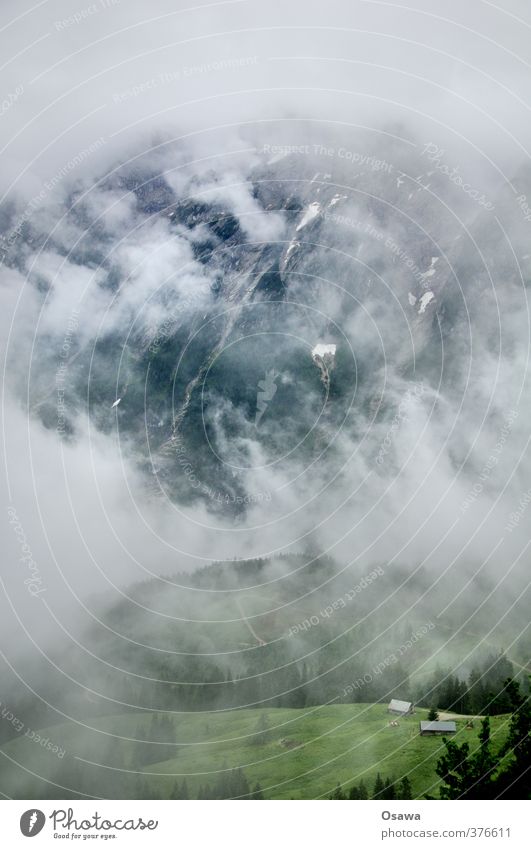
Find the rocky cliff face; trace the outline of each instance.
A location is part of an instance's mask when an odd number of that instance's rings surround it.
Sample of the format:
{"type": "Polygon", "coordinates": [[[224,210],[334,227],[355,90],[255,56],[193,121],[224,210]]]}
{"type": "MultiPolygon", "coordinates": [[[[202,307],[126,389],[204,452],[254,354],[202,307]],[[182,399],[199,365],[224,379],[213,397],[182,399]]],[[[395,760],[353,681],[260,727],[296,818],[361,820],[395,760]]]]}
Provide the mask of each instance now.
{"type": "MultiPolygon", "coordinates": [[[[486,351],[495,356],[499,346],[495,298],[510,315],[514,293],[521,282],[491,213],[478,203],[465,206],[462,217],[455,213],[455,184],[434,164],[397,155],[365,158],[334,175],[323,169],[323,156],[257,156],[244,177],[208,171],[178,178],[165,168],[123,168],[102,183],[94,200],[72,194],[63,226],[46,237],[36,224],[28,225],[12,252],[12,266],[27,274],[52,312],[60,285],[80,290],[80,314],[63,363],[68,375],[66,433],[75,438],[76,416],[88,409],[93,425],[105,431],[117,430],[151,480],[151,490],[175,500],[205,499],[211,509],[243,509],[252,494],[266,499],[268,490],[248,480],[261,470],[305,468],[318,460],[332,467],[339,458],[336,436],[341,433],[357,444],[371,428],[390,420],[408,387],[421,385],[448,399],[459,398],[486,351]],[[481,325],[481,348],[473,351],[471,328],[481,325]]],[[[65,315],[60,330],[45,321],[35,344],[39,352],[30,390],[33,409],[51,427],[56,421],[54,375],[65,334],[65,315]]],[[[508,205],[502,192],[492,202],[508,205]]],[[[530,258],[521,257],[524,275],[530,258]]]]}

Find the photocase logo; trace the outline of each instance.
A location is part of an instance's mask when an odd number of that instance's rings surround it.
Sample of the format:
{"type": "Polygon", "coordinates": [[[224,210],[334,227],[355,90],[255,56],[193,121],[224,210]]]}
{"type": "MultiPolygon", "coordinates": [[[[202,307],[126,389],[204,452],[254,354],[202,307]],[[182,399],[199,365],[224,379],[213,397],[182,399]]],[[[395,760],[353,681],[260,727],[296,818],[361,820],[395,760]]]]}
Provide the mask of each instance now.
{"type": "Polygon", "coordinates": [[[267,408],[269,403],[274,397],[278,388],[275,381],[279,374],[273,369],[269,369],[265,374],[264,379],[258,382],[257,405],[255,420],[255,426],[257,428],[267,408]]]}
{"type": "Polygon", "coordinates": [[[45,824],[46,818],[44,813],[37,809],[30,809],[23,813],[20,819],[20,829],[23,835],[27,837],[32,837],[40,833],[45,824]]]}

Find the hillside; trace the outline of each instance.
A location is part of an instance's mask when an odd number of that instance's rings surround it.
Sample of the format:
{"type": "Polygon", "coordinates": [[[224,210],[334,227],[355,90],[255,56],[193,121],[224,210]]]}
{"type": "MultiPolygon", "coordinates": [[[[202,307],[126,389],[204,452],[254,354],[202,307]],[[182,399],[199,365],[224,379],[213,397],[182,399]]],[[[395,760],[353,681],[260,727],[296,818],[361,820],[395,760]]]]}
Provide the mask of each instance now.
{"type": "MultiPolygon", "coordinates": [[[[428,794],[438,797],[435,767],[444,745],[441,738],[419,737],[418,722],[427,717],[427,710],[417,709],[415,716],[398,719],[398,727],[389,727],[390,716],[384,704],[324,705],[307,709],[242,710],[217,713],[169,715],[175,743],[145,744],[132,743],[131,738],[138,738],[140,729],[149,730],[154,714],[123,714],[93,722],[93,731],[68,722],[41,732],[51,740],[60,740],[66,752],[59,761],[28,739],[20,738],[5,745],[0,751],[10,759],[3,762],[4,790],[16,796],[22,785],[27,798],[42,798],[65,794],[122,797],[144,795],[143,775],[149,780],[149,794],[155,798],[171,798],[176,781],[180,784],[186,777],[190,798],[196,798],[202,785],[216,782],[224,772],[241,767],[252,786],[259,781],[265,798],[280,799],[327,798],[338,782],[348,788],[362,779],[372,789],[377,772],[397,780],[408,775],[414,799],[428,794]],[[60,794],[54,786],[36,778],[35,773],[63,784],[60,794]],[[30,758],[34,774],[31,778],[15,762],[27,763],[30,758]],[[163,748],[165,757],[154,761],[163,748]]],[[[458,731],[453,739],[460,743],[466,739],[474,750],[478,741],[479,721],[469,730],[465,718],[457,720],[458,731]]],[[[503,743],[507,728],[507,716],[498,716],[491,719],[492,738],[496,750],[503,743]]]]}

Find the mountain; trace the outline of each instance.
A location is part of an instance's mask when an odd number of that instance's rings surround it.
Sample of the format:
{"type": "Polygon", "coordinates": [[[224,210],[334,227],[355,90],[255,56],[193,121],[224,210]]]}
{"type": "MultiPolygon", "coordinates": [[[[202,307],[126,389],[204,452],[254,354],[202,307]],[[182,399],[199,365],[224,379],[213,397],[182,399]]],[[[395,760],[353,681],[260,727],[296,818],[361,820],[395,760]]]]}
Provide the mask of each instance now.
{"type": "MultiPolygon", "coordinates": [[[[356,446],[374,444],[373,453],[404,404],[430,404],[434,415],[446,415],[444,405],[468,407],[467,387],[484,376],[485,359],[500,356],[499,320],[490,308],[498,296],[502,320],[514,321],[514,301],[522,284],[502,247],[493,216],[477,203],[462,219],[450,206],[459,190],[436,166],[415,174],[415,160],[392,147],[335,177],[322,170],[322,157],[284,153],[258,158],[245,175],[212,171],[181,177],[176,189],[175,169],[123,165],[103,181],[90,201],[81,191],[70,196],[62,227],[80,234],[68,248],[53,232],[46,238],[28,225],[13,260],[43,293],[52,311],[60,287],[51,274],[85,276],[92,292],[86,297],[62,363],[68,375],[68,410],[64,430],[75,439],[76,416],[86,411],[93,425],[106,434],[115,430],[149,480],[152,494],[187,503],[203,500],[210,510],[243,514],[248,504],[268,501],[272,490],[264,470],[293,477],[310,467],[329,480],[343,468],[346,454],[356,446]],[[108,208],[127,206],[124,221],[113,221],[108,208]],[[323,360],[313,354],[320,345],[334,351],[323,360]],[[502,291],[492,289],[493,272],[502,277],[502,291]],[[472,329],[481,326],[480,345],[472,343],[472,329]],[[87,311],[94,326],[83,332],[87,311]],[[33,261],[40,244],[40,263],[33,261]]],[[[30,393],[34,411],[49,428],[56,425],[57,360],[65,343],[64,315],[62,334],[43,321],[30,393]]],[[[465,454],[461,440],[449,440],[450,456],[456,470],[465,454]]],[[[490,413],[499,425],[504,415],[494,407],[490,413]]]]}

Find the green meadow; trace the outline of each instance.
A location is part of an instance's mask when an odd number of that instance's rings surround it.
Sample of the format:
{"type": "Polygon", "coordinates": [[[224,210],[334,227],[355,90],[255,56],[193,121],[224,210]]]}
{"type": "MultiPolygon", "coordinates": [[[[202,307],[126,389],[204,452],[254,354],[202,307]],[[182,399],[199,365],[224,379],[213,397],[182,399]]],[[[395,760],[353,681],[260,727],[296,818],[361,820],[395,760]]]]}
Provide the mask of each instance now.
{"type": "MultiPolygon", "coordinates": [[[[326,798],[339,782],[347,790],[362,779],[371,790],[378,772],[392,779],[409,778],[414,799],[429,794],[438,798],[438,779],[434,768],[445,745],[441,737],[420,737],[419,720],[427,718],[427,711],[418,708],[414,716],[398,719],[398,727],[390,727],[391,717],[384,704],[342,704],[299,709],[280,708],[166,715],[174,728],[173,744],[138,743],[139,727],[150,741],[150,723],[159,721],[162,714],[134,713],[95,719],[79,725],[69,722],[39,732],[66,751],[62,760],[22,734],[0,748],[4,792],[16,797],[23,786],[26,798],[61,798],[67,789],[73,796],[122,797],[141,795],[140,785],[145,779],[154,798],[170,798],[175,784],[186,780],[191,798],[197,797],[200,786],[218,781],[222,772],[241,767],[252,786],[259,781],[265,799],[303,799],[326,798]]],[[[480,721],[476,718],[473,729],[467,727],[467,718],[457,718],[456,742],[470,741],[472,751],[477,746],[480,721]]],[[[491,717],[491,732],[495,750],[499,748],[506,737],[508,717],[491,717]]]]}

